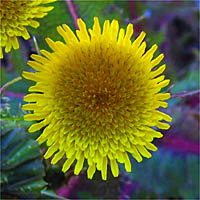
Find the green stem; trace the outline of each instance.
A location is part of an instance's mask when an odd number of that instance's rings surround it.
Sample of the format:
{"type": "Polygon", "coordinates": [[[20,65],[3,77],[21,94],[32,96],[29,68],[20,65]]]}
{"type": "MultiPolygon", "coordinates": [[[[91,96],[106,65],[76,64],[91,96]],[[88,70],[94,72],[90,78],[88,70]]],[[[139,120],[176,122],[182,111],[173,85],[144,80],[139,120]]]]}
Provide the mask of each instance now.
{"type": "Polygon", "coordinates": [[[22,79],[20,76],[10,81],[3,85],[0,89],[0,96],[2,96],[2,94],[3,94],[7,87],[17,82],[22,79]]]}

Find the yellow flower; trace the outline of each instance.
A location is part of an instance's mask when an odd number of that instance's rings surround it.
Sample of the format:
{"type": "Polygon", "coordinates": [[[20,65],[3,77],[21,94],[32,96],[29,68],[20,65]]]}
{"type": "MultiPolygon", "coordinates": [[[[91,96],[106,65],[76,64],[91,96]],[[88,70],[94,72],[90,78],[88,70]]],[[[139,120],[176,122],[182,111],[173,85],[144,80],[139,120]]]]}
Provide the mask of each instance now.
{"type": "Polygon", "coordinates": [[[147,150],[155,151],[158,149],[152,144],[153,138],[159,138],[163,136],[160,132],[156,131],[151,127],[157,127],[161,129],[169,129],[169,124],[162,121],[170,122],[173,118],[157,110],[160,106],[165,108],[169,105],[164,101],[170,98],[170,93],[158,93],[161,89],[169,84],[169,80],[164,80],[164,75],[159,75],[166,69],[165,65],[155,68],[163,58],[163,54],[152,60],[153,55],[157,48],[157,45],[153,45],[145,54],[146,42],[143,40],[146,34],[142,32],[133,43],[130,39],[133,33],[133,24],[128,24],[126,31],[122,28],[119,30],[118,20],[114,20],[110,23],[108,19],[104,23],[102,32],[97,16],[95,17],[93,28],[89,30],[89,35],[85,23],[80,19],[78,19],[78,25],[80,29],[76,31],[76,36],[67,25],[58,26],[57,31],[64,38],[65,43],[59,41],[55,42],[48,38],[46,40],[53,52],[41,50],[43,56],[35,55],[31,55],[34,60],[27,63],[38,72],[23,72],[23,76],[27,79],[35,81],[36,85],[30,87],[29,91],[34,93],[29,94],[24,97],[24,101],[31,103],[23,105],[23,110],[32,110],[34,113],[25,115],[24,119],[28,121],[37,120],[43,120],[29,127],[29,132],[34,132],[44,128],[42,133],[37,140],[40,143],[47,141],[48,150],[44,156],[46,159],[50,157],[55,153],[51,163],[55,164],[66,155],[66,160],[62,169],[65,173],[75,161],[77,161],[75,167],[74,172],[77,176],[83,167],[85,159],[88,164],[88,178],[92,178],[96,170],[100,170],[102,175],[102,180],[107,180],[107,166],[109,161],[114,178],[119,175],[119,170],[117,162],[125,164],[125,168],[127,172],[131,172],[131,164],[129,158],[128,151],[138,162],[142,162],[142,156],[150,159],[151,155],[147,150]]]}
{"type": "Polygon", "coordinates": [[[50,3],[55,1],[57,0],[1,0],[0,3],[0,7],[1,11],[0,18],[1,25],[0,26],[0,58],[3,58],[2,47],[5,47],[5,51],[6,53],[10,52],[12,48],[17,49],[19,48],[18,38],[16,37],[21,36],[26,40],[30,38],[30,36],[25,26],[30,26],[36,28],[40,25],[39,22],[35,21],[34,18],[41,18],[48,14],[46,13],[53,9],[53,7],[44,7],[39,5],[41,4],[45,4],[50,3]]]}

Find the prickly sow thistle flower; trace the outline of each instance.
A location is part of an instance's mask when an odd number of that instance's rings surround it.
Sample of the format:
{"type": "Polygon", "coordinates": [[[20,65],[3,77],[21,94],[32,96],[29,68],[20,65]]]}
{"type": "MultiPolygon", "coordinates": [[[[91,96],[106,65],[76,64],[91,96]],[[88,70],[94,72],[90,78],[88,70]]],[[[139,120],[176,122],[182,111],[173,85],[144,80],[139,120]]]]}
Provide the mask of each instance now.
{"type": "Polygon", "coordinates": [[[97,17],[95,17],[93,28],[89,30],[89,35],[85,23],[80,19],[78,19],[78,25],[80,29],[76,31],[76,37],[67,25],[57,27],[57,31],[64,38],[65,44],[59,41],[55,42],[48,38],[46,40],[53,52],[51,53],[41,49],[43,56],[35,55],[31,55],[34,60],[27,63],[38,72],[23,72],[23,76],[27,79],[35,81],[36,85],[30,87],[29,91],[34,93],[29,94],[24,97],[25,101],[31,103],[23,105],[23,110],[33,110],[33,114],[28,114],[23,118],[28,121],[37,120],[43,120],[29,127],[29,132],[34,132],[45,127],[42,133],[37,140],[40,143],[47,141],[48,150],[44,156],[46,159],[55,154],[51,162],[53,165],[66,155],[66,160],[63,166],[62,170],[66,172],[75,161],[77,161],[75,167],[74,172],[77,176],[83,167],[85,159],[89,165],[87,172],[88,178],[92,178],[96,170],[100,170],[102,175],[102,180],[107,180],[107,165],[110,163],[112,173],[115,178],[119,175],[119,170],[117,162],[125,164],[125,168],[127,172],[131,172],[131,164],[129,158],[128,151],[138,162],[142,162],[142,156],[150,159],[151,155],[148,150],[155,151],[158,149],[152,144],[153,138],[161,138],[163,134],[151,128],[156,126],[161,129],[168,129],[170,125],[162,121],[171,122],[171,117],[157,110],[160,106],[165,108],[169,105],[164,101],[170,98],[170,93],[158,93],[161,89],[169,84],[169,80],[164,80],[164,75],[160,75],[165,69],[165,65],[160,66],[155,70],[151,71],[164,58],[163,54],[152,60],[153,55],[157,48],[155,44],[145,53],[146,44],[143,40],[146,34],[142,32],[133,43],[130,39],[133,33],[133,24],[128,24],[126,31],[122,28],[119,30],[118,20],[114,20],[110,23],[107,19],[104,23],[102,31],[97,17]]]}
{"type": "Polygon", "coordinates": [[[34,28],[36,28],[40,25],[39,22],[38,22],[33,19],[37,18],[41,18],[48,14],[46,13],[50,11],[54,8],[52,6],[48,7],[40,6],[43,4],[51,3],[57,0],[1,0],[0,3],[0,9],[1,11],[0,16],[0,20],[1,24],[0,27],[0,58],[3,58],[2,47],[5,47],[5,51],[6,53],[10,52],[12,48],[17,49],[19,48],[18,38],[16,37],[21,36],[26,40],[30,38],[30,36],[25,26],[30,26],[34,28]]]}

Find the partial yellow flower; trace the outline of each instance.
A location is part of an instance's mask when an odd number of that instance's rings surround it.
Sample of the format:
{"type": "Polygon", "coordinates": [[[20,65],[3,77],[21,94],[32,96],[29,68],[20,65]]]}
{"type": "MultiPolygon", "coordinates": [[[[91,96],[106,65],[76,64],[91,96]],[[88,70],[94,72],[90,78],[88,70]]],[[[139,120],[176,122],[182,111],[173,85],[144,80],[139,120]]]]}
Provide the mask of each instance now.
{"type": "Polygon", "coordinates": [[[80,19],[78,19],[78,25],[80,29],[76,31],[76,36],[67,25],[58,26],[57,31],[64,38],[65,43],[59,41],[55,42],[48,38],[46,40],[53,52],[41,50],[43,56],[35,55],[31,55],[34,60],[27,63],[38,72],[23,72],[23,76],[27,79],[35,81],[35,85],[30,87],[29,91],[34,93],[29,94],[24,97],[24,101],[31,103],[23,105],[24,110],[33,111],[33,113],[25,115],[24,119],[28,121],[37,120],[41,121],[29,127],[29,132],[34,132],[45,128],[37,140],[40,143],[47,141],[48,150],[44,156],[47,160],[55,153],[51,163],[54,164],[64,157],[67,157],[62,169],[65,173],[76,160],[74,172],[77,176],[83,167],[85,159],[87,160],[88,168],[88,178],[92,178],[96,170],[100,170],[102,175],[102,180],[107,180],[107,165],[110,163],[112,173],[115,178],[119,175],[118,163],[124,163],[127,172],[131,172],[132,168],[128,153],[134,157],[138,162],[142,162],[142,157],[150,158],[151,154],[148,150],[155,151],[158,149],[152,144],[153,138],[161,138],[163,135],[151,127],[157,127],[160,129],[167,129],[171,126],[164,121],[171,122],[172,118],[166,114],[159,111],[158,108],[162,107],[166,108],[169,104],[164,101],[170,98],[170,93],[159,93],[160,90],[169,84],[169,80],[164,80],[165,76],[160,74],[166,69],[165,64],[155,69],[165,55],[161,54],[153,60],[153,55],[158,45],[154,45],[146,52],[146,42],[144,41],[145,33],[141,33],[133,43],[131,39],[133,32],[133,24],[128,24],[126,31],[122,28],[119,30],[118,20],[114,20],[110,23],[108,19],[104,23],[102,31],[97,17],[95,17],[93,28],[89,30],[89,35],[85,23],[80,19]]]}
{"type": "Polygon", "coordinates": [[[2,47],[5,47],[5,51],[6,53],[10,52],[12,48],[17,49],[19,48],[18,38],[16,37],[21,36],[26,40],[30,38],[30,36],[25,26],[30,26],[34,28],[36,28],[40,25],[39,22],[38,22],[33,19],[38,18],[42,18],[50,11],[54,8],[53,6],[47,7],[42,6],[40,5],[50,3],[55,1],[57,0],[1,0],[0,3],[0,11],[1,9],[0,20],[1,23],[0,28],[0,58],[3,58],[2,47]]]}

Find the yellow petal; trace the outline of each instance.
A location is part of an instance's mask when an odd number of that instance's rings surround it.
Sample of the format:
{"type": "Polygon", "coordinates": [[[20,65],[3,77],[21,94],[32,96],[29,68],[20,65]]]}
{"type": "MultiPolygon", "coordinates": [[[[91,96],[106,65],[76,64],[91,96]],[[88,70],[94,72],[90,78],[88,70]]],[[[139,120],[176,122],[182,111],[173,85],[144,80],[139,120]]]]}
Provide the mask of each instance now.
{"type": "Polygon", "coordinates": [[[146,134],[144,137],[148,134],[154,137],[159,138],[164,137],[162,136],[164,135],[159,132],[151,128],[149,128],[145,127],[144,132],[145,130],[146,134]]]}
{"type": "Polygon", "coordinates": [[[165,129],[166,130],[170,128],[170,125],[166,123],[158,122],[157,125],[158,128],[161,129],[165,129]]]}
{"type": "Polygon", "coordinates": [[[102,169],[103,159],[102,155],[99,153],[97,159],[97,169],[100,170],[102,169]]]}
{"type": "Polygon", "coordinates": [[[133,157],[138,161],[136,162],[141,162],[143,160],[141,156],[136,148],[137,147],[132,146],[132,152],[131,153],[133,157]]]}
{"type": "Polygon", "coordinates": [[[68,35],[69,41],[78,42],[77,38],[74,34],[72,30],[65,24],[62,25],[67,35],[68,35]]]}
{"type": "Polygon", "coordinates": [[[15,50],[19,48],[19,45],[17,37],[12,37],[11,41],[12,45],[15,50]]]}
{"type": "Polygon", "coordinates": [[[80,40],[85,40],[89,41],[90,39],[90,38],[87,31],[86,25],[83,21],[83,20],[79,18],[77,21],[80,31],[80,33],[78,30],[78,35],[76,36],[78,36],[80,40]]]}
{"type": "Polygon", "coordinates": [[[107,157],[104,157],[103,160],[102,169],[101,173],[102,177],[103,180],[107,180],[107,161],[108,163],[107,157]]]}
{"type": "Polygon", "coordinates": [[[151,153],[148,152],[145,147],[141,145],[138,145],[136,146],[138,150],[141,154],[143,156],[147,158],[151,158],[152,157],[151,153]]]}
{"type": "Polygon", "coordinates": [[[159,107],[167,108],[168,107],[168,103],[167,102],[163,102],[159,101],[159,107]]]}
{"type": "Polygon", "coordinates": [[[100,35],[101,33],[101,28],[99,22],[98,17],[94,17],[94,20],[93,31],[95,35],[100,35]]]}
{"type": "MultiPolygon", "coordinates": [[[[40,53],[44,55],[44,56],[50,60],[54,60],[53,54],[45,50],[40,50],[40,53]]],[[[30,60],[29,62],[26,64],[29,64],[30,60]]],[[[33,68],[35,69],[34,66],[33,68]]],[[[34,61],[34,63],[35,63],[35,62],[34,61]]]]}
{"type": "Polygon", "coordinates": [[[47,139],[49,137],[43,137],[45,136],[41,135],[35,140],[38,141],[39,145],[40,144],[44,143],[47,139]]]}
{"type": "Polygon", "coordinates": [[[30,24],[29,25],[34,28],[38,28],[40,25],[41,24],[37,21],[29,19],[31,20],[29,20],[30,24]]]}
{"type": "Polygon", "coordinates": [[[166,65],[165,64],[159,67],[159,68],[154,71],[153,70],[150,74],[150,77],[153,78],[159,75],[164,72],[165,68],[166,70],[166,65]]]}
{"type": "Polygon", "coordinates": [[[66,43],[68,43],[69,40],[70,42],[70,40],[67,34],[60,25],[59,27],[58,25],[57,29],[58,33],[62,36],[66,43]]]}
{"type": "Polygon", "coordinates": [[[45,40],[49,46],[53,51],[57,51],[60,49],[57,49],[57,47],[54,41],[49,38],[45,38],[45,40]]]}
{"type": "Polygon", "coordinates": [[[146,148],[152,151],[157,151],[157,147],[151,143],[146,143],[145,146],[146,148]]]}
{"type": "Polygon", "coordinates": [[[127,172],[131,172],[131,164],[128,154],[124,152],[123,154],[124,160],[125,168],[127,172]]]}
{"type": "Polygon", "coordinates": [[[126,31],[126,33],[124,39],[124,43],[128,42],[131,38],[133,33],[133,24],[128,24],[126,31]]]}
{"type": "Polygon", "coordinates": [[[141,46],[137,49],[139,50],[137,51],[135,56],[138,58],[139,58],[144,54],[146,47],[146,42],[144,42],[146,41],[142,42],[141,46]]]}
{"type": "Polygon", "coordinates": [[[152,59],[154,54],[158,47],[155,43],[148,51],[144,54],[143,59],[146,59],[147,57],[151,58],[148,60],[151,60],[152,59]]]}
{"type": "Polygon", "coordinates": [[[39,85],[35,85],[30,87],[29,87],[28,91],[31,92],[45,92],[46,90],[44,89],[46,88],[39,85]]]}
{"type": "Polygon", "coordinates": [[[132,45],[134,48],[138,48],[145,37],[146,33],[142,31],[140,34],[133,43],[132,45]]]}
{"type": "Polygon", "coordinates": [[[63,151],[58,151],[60,152],[56,153],[51,161],[52,164],[55,164],[64,156],[65,152],[63,151]]]}
{"type": "Polygon", "coordinates": [[[164,54],[160,54],[158,57],[153,60],[152,59],[151,65],[152,63],[152,68],[160,63],[163,59],[164,58],[164,54]]]}
{"type": "Polygon", "coordinates": [[[65,172],[70,168],[73,163],[75,159],[75,158],[73,155],[72,157],[66,160],[63,166],[62,171],[65,172]]]}
{"type": "Polygon", "coordinates": [[[3,56],[2,47],[0,47],[0,59],[3,59],[3,56]]]}
{"type": "Polygon", "coordinates": [[[111,160],[110,159],[111,170],[114,177],[118,177],[119,173],[119,167],[115,159],[111,160]]]}
{"type": "Polygon", "coordinates": [[[168,122],[171,122],[172,120],[172,118],[168,115],[164,113],[157,110],[154,111],[155,114],[160,116],[161,117],[160,120],[164,120],[168,122]]]}
{"type": "Polygon", "coordinates": [[[37,104],[33,103],[33,105],[31,102],[30,104],[26,104],[22,105],[22,109],[25,110],[29,111],[30,110],[34,110],[38,108],[37,104]]]}
{"type": "Polygon", "coordinates": [[[44,156],[45,159],[47,159],[51,157],[58,149],[58,144],[57,143],[53,145],[47,150],[47,151],[44,156]]]}
{"type": "Polygon", "coordinates": [[[77,162],[75,166],[74,173],[76,175],[78,175],[82,169],[83,167],[84,161],[85,159],[83,155],[81,155],[77,162]]]}
{"type": "Polygon", "coordinates": [[[22,37],[26,40],[27,40],[31,37],[30,36],[27,30],[26,29],[25,27],[22,33],[22,37]]]}
{"type": "Polygon", "coordinates": [[[169,93],[158,93],[160,94],[156,94],[156,99],[159,100],[163,100],[161,101],[169,99],[171,96],[171,94],[169,93]]]}
{"type": "Polygon", "coordinates": [[[170,82],[171,81],[167,79],[157,84],[156,87],[163,88],[167,86],[170,82]]]}
{"type": "Polygon", "coordinates": [[[121,44],[123,42],[125,31],[123,28],[120,28],[118,39],[118,44],[121,44]]]}
{"type": "Polygon", "coordinates": [[[28,128],[29,133],[31,133],[39,130],[45,126],[47,124],[43,121],[32,125],[31,125],[29,129],[28,128]]]}
{"type": "Polygon", "coordinates": [[[108,34],[109,32],[110,27],[110,23],[109,20],[105,20],[103,27],[103,31],[102,35],[104,36],[108,34]]]}
{"type": "Polygon", "coordinates": [[[6,45],[5,50],[6,53],[10,52],[11,48],[12,48],[11,39],[8,37],[6,45]]]}
{"type": "MultiPolygon", "coordinates": [[[[27,121],[41,120],[45,118],[46,117],[42,115],[32,114],[27,114],[25,115],[24,116],[24,120],[27,121]]],[[[27,103],[27,105],[28,105],[28,104],[27,103]]]]}
{"type": "Polygon", "coordinates": [[[29,61],[26,63],[34,69],[38,71],[44,71],[46,68],[41,64],[37,62],[33,61],[29,61]]]}
{"type": "Polygon", "coordinates": [[[33,93],[29,94],[25,96],[24,97],[24,101],[27,102],[35,102],[39,100],[39,99],[43,99],[46,97],[42,94],[33,93]]]}
{"type": "Polygon", "coordinates": [[[113,20],[111,23],[111,27],[110,27],[112,34],[111,32],[112,36],[112,38],[115,42],[116,41],[118,33],[119,28],[119,24],[117,20],[113,20]]]}
{"type": "Polygon", "coordinates": [[[88,178],[91,179],[92,179],[93,176],[96,170],[96,167],[94,163],[91,165],[89,165],[87,172],[88,178]]]}
{"type": "Polygon", "coordinates": [[[23,77],[30,80],[37,82],[42,80],[42,77],[37,75],[37,73],[23,71],[22,74],[23,77]]]}

